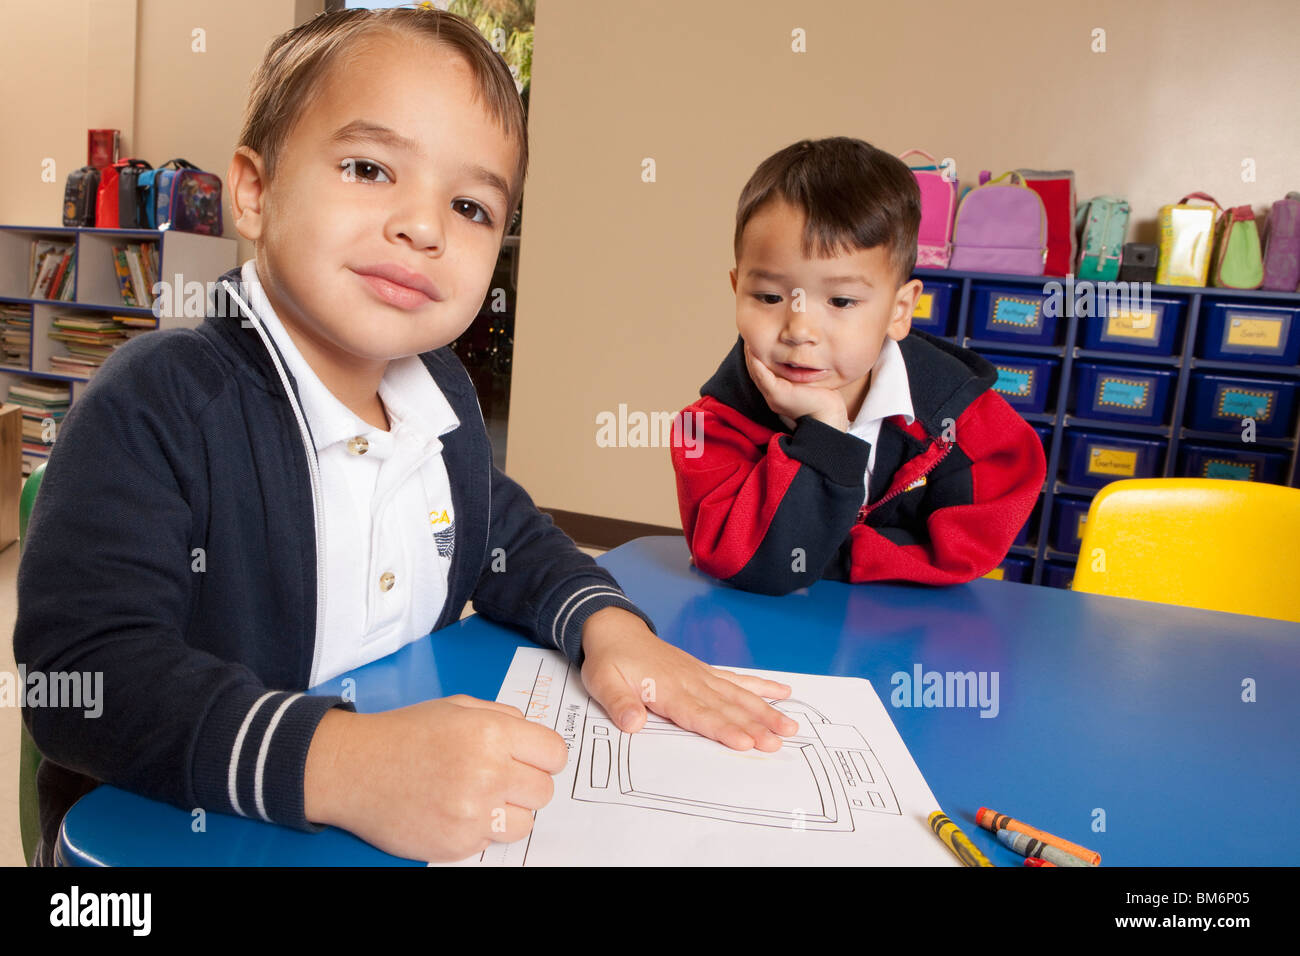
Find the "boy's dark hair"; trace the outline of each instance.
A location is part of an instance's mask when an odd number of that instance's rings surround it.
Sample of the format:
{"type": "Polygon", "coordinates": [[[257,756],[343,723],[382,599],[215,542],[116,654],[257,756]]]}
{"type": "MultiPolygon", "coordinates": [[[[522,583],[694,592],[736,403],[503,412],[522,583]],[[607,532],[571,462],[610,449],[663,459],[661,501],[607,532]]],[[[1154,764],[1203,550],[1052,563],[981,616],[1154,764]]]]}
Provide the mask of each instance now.
{"type": "Polygon", "coordinates": [[[377,10],[351,9],[322,13],[273,39],[252,78],[238,145],[252,148],[264,159],[268,179],[273,179],[281,150],[296,123],[320,91],[325,78],[336,63],[345,63],[361,42],[374,38],[395,37],[429,39],[466,59],[478,86],[478,100],[518,148],[518,159],[511,186],[507,227],[520,202],[528,161],[528,136],[523,104],[505,60],[471,22],[452,14],[431,7],[410,9],[394,8],[377,10]]]}
{"type": "Polygon", "coordinates": [[[919,188],[911,171],[900,159],[863,141],[847,137],[798,141],[762,161],[743,189],[738,203],[734,253],[739,264],[744,228],[753,216],[768,201],[779,196],[805,212],[806,220],[802,248],[805,258],[824,257],[884,245],[901,283],[907,281],[915,265],[921,210],[919,188]]]}

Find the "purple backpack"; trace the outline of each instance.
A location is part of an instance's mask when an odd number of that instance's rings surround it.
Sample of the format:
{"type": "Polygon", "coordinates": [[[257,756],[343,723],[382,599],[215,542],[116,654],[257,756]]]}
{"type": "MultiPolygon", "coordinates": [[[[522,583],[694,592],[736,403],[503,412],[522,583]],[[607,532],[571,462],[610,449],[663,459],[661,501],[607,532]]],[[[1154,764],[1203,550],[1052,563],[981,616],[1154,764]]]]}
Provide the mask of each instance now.
{"type": "Polygon", "coordinates": [[[1023,177],[1013,171],[989,181],[989,171],[980,171],[980,186],[968,191],[958,207],[953,236],[953,250],[949,267],[954,270],[1032,275],[1043,275],[1047,253],[1047,215],[1042,201],[1037,192],[1025,185],[1023,177]],[[1011,185],[999,182],[1011,176],[1017,181],[1011,185]]]}
{"type": "Polygon", "coordinates": [[[1264,274],[1261,288],[1276,291],[1295,292],[1300,284],[1300,193],[1291,192],[1285,199],[1274,202],[1268,221],[1268,232],[1263,264],[1264,274]]]}

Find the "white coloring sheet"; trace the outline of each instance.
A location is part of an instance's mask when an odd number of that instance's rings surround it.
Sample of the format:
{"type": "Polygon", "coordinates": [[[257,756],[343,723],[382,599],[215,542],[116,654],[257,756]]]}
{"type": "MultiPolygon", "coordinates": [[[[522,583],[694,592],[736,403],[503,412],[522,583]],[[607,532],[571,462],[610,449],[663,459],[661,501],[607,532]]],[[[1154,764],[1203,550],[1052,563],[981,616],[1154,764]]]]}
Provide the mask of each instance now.
{"type": "Polygon", "coordinates": [[[773,704],[799,722],[799,731],[777,753],[735,751],[650,713],[643,729],[633,734],[622,733],[583,687],[578,671],[557,650],[519,647],[496,700],[517,706],[527,718],[556,730],[569,747],[566,768],[556,776],[553,800],[536,813],[530,836],[509,844],[498,844],[459,865],[731,865],[961,865],[928,826],[927,817],[939,806],[869,680],[728,668],[777,680],[792,687],[791,698],[773,704]]]}

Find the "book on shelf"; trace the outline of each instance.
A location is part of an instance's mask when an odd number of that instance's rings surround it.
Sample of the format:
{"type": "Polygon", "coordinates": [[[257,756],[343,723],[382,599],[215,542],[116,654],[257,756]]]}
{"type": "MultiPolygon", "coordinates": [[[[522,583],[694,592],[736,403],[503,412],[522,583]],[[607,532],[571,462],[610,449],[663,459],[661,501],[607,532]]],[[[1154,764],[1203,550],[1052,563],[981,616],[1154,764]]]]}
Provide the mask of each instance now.
{"type": "Polygon", "coordinates": [[[25,379],[9,385],[7,401],[22,405],[35,405],[45,407],[67,407],[71,401],[71,388],[68,383],[38,379],[25,379]]]}
{"type": "Polygon", "coordinates": [[[28,298],[72,301],[75,282],[76,245],[74,240],[58,240],[36,239],[30,244],[28,298]]]}
{"type": "MultiPolygon", "coordinates": [[[[150,330],[158,328],[158,321],[156,317],[141,316],[133,315],[119,315],[115,314],[111,317],[120,324],[137,329],[150,330]]],[[[128,336],[133,333],[127,332],[128,336]]]]}
{"type": "Polygon", "coordinates": [[[6,402],[20,406],[22,410],[22,423],[23,451],[39,453],[43,457],[52,445],[54,440],[46,440],[47,435],[52,437],[66,415],[71,403],[71,386],[65,382],[24,379],[9,386],[6,402]]]}
{"type": "Polygon", "coordinates": [[[152,291],[157,280],[157,253],[152,242],[129,242],[122,244],[112,244],[115,271],[124,304],[132,307],[151,308],[153,303],[152,291]]]}
{"type": "Polygon", "coordinates": [[[0,359],[6,365],[17,365],[26,366],[29,360],[32,316],[31,306],[16,304],[0,304],[0,346],[3,350],[3,355],[0,359]]]}
{"type": "Polygon", "coordinates": [[[99,315],[65,313],[52,316],[52,328],[47,334],[50,339],[64,344],[67,353],[50,355],[50,372],[89,378],[116,348],[144,330],[125,328],[112,318],[99,315]]]}
{"type": "Polygon", "coordinates": [[[50,371],[57,374],[89,379],[102,364],[103,359],[84,358],[71,355],[67,356],[50,356],[50,371]]]}

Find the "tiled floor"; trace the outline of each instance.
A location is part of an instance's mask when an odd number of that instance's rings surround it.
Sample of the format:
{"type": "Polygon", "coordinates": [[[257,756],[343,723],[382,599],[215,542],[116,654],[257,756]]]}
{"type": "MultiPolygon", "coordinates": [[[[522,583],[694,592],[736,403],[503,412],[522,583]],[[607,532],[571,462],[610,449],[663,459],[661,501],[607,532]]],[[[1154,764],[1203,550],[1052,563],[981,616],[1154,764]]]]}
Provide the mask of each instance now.
{"type": "MultiPolygon", "coordinates": [[[[0,707],[0,866],[24,866],[18,822],[18,757],[20,713],[16,707],[0,707]]],[[[11,637],[16,615],[16,578],[18,566],[19,549],[16,543],[0,552],[0,631],[5,637],[0,643],[0,672],[16,673],[11,637]]],[[[583,548],[588,554],[597,555],[602,551],[583,548]]]]}

